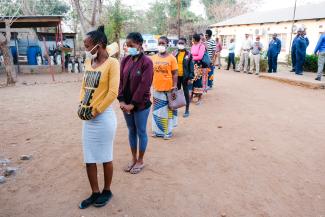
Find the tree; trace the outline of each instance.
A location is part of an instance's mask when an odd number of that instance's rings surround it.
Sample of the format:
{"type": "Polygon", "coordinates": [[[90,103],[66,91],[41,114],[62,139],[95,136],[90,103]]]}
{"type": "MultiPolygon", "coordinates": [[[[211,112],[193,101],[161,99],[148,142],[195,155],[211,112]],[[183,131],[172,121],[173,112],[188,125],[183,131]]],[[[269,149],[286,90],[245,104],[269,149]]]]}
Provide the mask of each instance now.
{"type": "Polygon", "coordinates": [[[13,64],[13,63],[9,49],[8,44],[7,38],[2,34],[0,32],[0,50],[3,56],[4,60],[5,70],[7,77],[7,85],[13,85],[15,84],[14,73],[15,75],[15,70],[13,64]]]}
{"type": "Polygon", "coordinates": [[[124,24],[127,20],[127,14],[128,9],[127,9],[121,4],[121,0],[115,0],[115,2],[113,6],[112,6],[109,14],[108,23],[106,26],[106,33],[108,37],[109,40],[112,41],[118,42],[120,38],[123,33],[123,30],[124,24]]]}
{"type": "Polygon", "coordinates": [[[71,0],[73,4],[74,9],[77,15],[80,22],[81,31],[84,36],[89,29],[94,29],[98,24],[104,22],[101,22],[103,5],[103,0],[91,0],[93,1],[87,0],[71,0]],[[89,8],[90,4],[92,9],[91,11],[90,12],[84,8],[89,8]],[[90,17],[91,19],[88,18],[90,17]]]}
{"type": "Polygon", "coordinates": [[[70,9],[70,5],[65,2],[66,1],[60,0],[10,0],[12,1],[4,0],[0,0],[0,15],[5,16],[10,16],[17,15],[15,16],[26,15],[65,15],[70,9]]]}
{"type": "Polygon", "coordinates": [[[249,10],[251,5],[258,1],[256,0],[206,0],[201,0],[201,1],[204,5],[206,9],[206,13],[209,20],[215,22],[219,22],[226,19],[243,14],[249,10]]]}
{"type": "Polygon", "coordinates": [[[144,24],[150,26],[152,30],[151,32],[154,34],[167,34],[168,30],[167,31],[168,27],[166,20],[168,19],[168,9],[167,7],[168,5],[166,1],[157,1],[151,5],[149,9],[145,15],[147,22],[148,23],[144,24]]]}

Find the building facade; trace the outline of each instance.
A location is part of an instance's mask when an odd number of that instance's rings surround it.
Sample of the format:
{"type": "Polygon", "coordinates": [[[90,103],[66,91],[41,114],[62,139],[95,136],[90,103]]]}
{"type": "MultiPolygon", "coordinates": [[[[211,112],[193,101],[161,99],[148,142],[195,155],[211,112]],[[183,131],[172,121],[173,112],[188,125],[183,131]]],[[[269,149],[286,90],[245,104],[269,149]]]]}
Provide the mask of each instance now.
{"type": "Polygon", "coordinates": [[[214,33],[214,36],[220,38],[224,48],[221,54],[225,58],[228,53],[227,46],[229,43],[231,38],[234,38],[236,43],[236,56],[239,56],[241,45],[246,33],[250,35],[251,40],[255,40],[256,36],[260,36],[262,42],[264,47],[264,51],[266,51],[269,43],[272,38],[273,33],[277,33],[282,43],[282,48],[279,57],[279,61],[286,61],[290,51],[291,42],[295,36],[296,29],[300,26],[302,26],[306,29],[308,40],[309,38],[310,43],[307,49],[307,54],[312,54],[316,45],[320,35],[325,31],[325,2],[318,4],[298,7],[296,13],[296,18],[292,21],[293,8],[283,9],[275,11],[248,13],[210,26],[214,33]],[[293,34],[291,34],[292,30],[293,26],[293,34]]]}

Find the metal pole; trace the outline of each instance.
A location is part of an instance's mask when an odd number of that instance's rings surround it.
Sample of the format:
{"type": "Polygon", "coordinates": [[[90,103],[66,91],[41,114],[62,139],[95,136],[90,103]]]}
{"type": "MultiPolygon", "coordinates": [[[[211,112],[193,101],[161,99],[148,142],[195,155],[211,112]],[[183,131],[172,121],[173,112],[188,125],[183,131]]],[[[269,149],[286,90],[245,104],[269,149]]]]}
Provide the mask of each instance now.
{"type": "Polygon", "coordinates": [[[289,48],[288,61],[289,63],[289,58],[291,58],[291,54],[292,40],[293,31],[295,19],[296,11],[297,0],[295,0],[294,9],[292,21],[292,23],[290,37],[290,44],[289,48]]]}

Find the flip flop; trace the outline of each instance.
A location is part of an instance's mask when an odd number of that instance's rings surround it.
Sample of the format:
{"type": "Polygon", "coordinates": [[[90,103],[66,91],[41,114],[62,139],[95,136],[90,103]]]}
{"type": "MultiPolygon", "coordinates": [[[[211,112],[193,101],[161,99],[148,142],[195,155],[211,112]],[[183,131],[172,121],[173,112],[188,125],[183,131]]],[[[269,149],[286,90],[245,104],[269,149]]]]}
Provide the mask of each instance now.
{"type": "Polygon", "coordinates": [[[130,172],[135,165],[136,163],[131,162],[133,163],[129,162],[127,166],[123,169],[125,173],[126,172],[130,172]]]}
{"type": "Polygon", "coordinates": [[[141,172],[144,167],[144,164],[137,166],[136,164],[130,171],[131,174],[137,174],[141,172]]]}

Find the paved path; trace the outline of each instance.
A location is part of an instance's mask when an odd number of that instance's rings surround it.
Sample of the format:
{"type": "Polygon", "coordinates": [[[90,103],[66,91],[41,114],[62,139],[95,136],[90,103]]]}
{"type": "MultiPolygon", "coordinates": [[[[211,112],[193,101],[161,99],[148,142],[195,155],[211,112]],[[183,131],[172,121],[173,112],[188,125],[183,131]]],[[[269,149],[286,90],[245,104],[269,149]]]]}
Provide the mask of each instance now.
{"type": "MultiPolygon", "coordinates": [[[[92,207],[82,211],[77,208],[78,202],[89,194],[89,188],[82,160],[82,152],[80,142],[81,124],[76,115],[80,83],[76,82],[0,88],[1,131],[0,154],[11,158],[13,166],[18,166],[19,170],[16,175],[0,186],[0,216],[30,217],[39,216],[53,217],[64,216],[102,217],[106,216],[123,217],[217,217],[224,213],[231,217],[325,217],[325,142],[324,138],[325,126],[325,95],[323,90],[315,90],[292,86],[259,78],[254,75],[240,74],[233,72],[218,72],[215,88],[206,95],[201,106],[191,106],[191,117],[187,119],[180,118],[178,127],[175,131],[175,137],[169,141],[150,138],[146,160],[146,167],[142,174],[134,176],[121,171],[130,158],[127,142],[127,131],[121,112],[117,110],[119,124],[115,145],[115,169],[112,189],[115,196],[107,207],[98,209],[92,207]],[[18,161],[20,154],[33,154],[33,160],[26,162],[18,161]]],[[[99,179],[104,178],[100,167],[99,179]]]]}
{"type": "Polygon", "coordinates": [[[316,73],[305,72],[302,76],[296,74],[292,72],[286,71],[280,71],[277,73],[261,73],[259,77],[264,78],[278,81],[290,84],[297,86],[308,87],[306,88],[317,89],[325,89],[325,77],[323,77],[322,81],[315,81],[316,73]]]}

